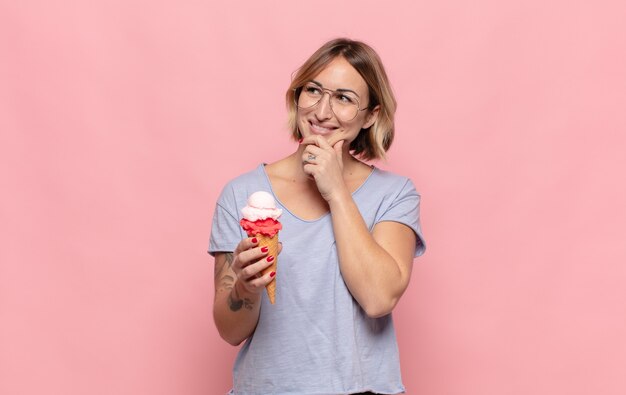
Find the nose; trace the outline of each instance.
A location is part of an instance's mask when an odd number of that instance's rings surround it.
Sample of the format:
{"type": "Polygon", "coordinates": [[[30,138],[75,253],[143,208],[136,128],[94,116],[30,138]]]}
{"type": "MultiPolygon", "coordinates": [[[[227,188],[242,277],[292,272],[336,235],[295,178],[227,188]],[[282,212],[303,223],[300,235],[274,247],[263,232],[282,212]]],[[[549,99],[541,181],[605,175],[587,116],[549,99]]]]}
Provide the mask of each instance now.
{"type": "Polygon", "coordinates": [[[331,93],[324,91],[323,95],[318,104],[315,113],[319,120],[326,120],[332,118],[333,114],[330,99],[331,101],[331,93]],[[326,100],[326,94],[328,94],[328,100],[326,100]]]}

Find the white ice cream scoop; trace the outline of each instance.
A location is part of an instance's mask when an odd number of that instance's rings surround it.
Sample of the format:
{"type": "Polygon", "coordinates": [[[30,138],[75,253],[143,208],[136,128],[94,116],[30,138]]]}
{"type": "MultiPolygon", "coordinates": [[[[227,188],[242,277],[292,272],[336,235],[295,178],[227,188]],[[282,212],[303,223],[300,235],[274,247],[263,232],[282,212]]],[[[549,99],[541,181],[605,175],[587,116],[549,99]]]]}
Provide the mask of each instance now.
{"type": "Polygon", "coordinates": [[[265,191],[256,191],[248,197],[247,204],[242,210],[243,218],[249,221],[263,220],[269,218],[276,220],[282,213],[282,209],[276,208],[276,203],[273,195],[265,191]]]}

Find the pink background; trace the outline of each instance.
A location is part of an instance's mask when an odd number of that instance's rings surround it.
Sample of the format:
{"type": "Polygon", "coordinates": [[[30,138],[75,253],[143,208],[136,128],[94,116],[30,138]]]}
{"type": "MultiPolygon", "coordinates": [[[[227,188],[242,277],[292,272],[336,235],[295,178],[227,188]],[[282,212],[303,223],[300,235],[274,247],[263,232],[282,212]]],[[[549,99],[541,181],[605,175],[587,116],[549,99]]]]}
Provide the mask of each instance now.
{"type": "Polygon", "coordinates": [[[230,388],[230,370],[237,349],[220,340],[212,322],[213,262],[206,252],[214,203],[225,181],[263,162],[272,162],[296,149],[288,137],[283,98],[292,73],[324,40],[345,35],[371,43],[383,57],[399,102],[396,140],[387,163],[378,166],[411,176],[422,195],[423,225],[428,244],[427,254],[416,261],[411,285],[395,312],[407,394],[458,395],[626,394],[626,254],[625,229],[626,33],[623,1],[404,1],[231,2],[220,6],[198,1],[3,1],[0,9],[0,394],[222,394],[230,388]]]}

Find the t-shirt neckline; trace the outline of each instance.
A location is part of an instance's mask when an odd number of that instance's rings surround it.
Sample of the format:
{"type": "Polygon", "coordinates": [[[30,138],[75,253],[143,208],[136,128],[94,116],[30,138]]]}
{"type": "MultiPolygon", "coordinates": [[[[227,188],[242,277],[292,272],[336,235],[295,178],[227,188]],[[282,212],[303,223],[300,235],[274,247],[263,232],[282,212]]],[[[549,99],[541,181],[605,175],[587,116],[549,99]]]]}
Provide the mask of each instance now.
{"type": "MultiPolygon", "coordinates": [[[[300,221],[307,223],[313,223],[321,221],[330,215],[330,211],[327,211],[322,215],[318,218],[311,220],[307,220],[300,217],[292,212],[287,206],[282,203],[278,197],[273,189],[271,182],[265,168],[266,163],[261,163],[258,168],[263,175],[271,193],[278,204],[287,212],[293,217],[300,221]]],[[[353,198],[358,192],[364,188],[374,173],[378,171],[377,167],[373,165],[370,165],[372,169],[366,178],[351,194],[353,198]]]]}

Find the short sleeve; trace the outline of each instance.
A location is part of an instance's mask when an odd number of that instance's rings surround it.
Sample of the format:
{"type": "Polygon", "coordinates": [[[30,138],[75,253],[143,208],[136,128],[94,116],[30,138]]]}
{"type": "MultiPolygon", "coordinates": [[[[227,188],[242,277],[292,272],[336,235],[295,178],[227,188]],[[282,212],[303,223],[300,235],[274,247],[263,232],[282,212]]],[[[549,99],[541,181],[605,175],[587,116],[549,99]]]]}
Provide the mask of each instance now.
{"type": "Polygon", "coordinates": [[[379,215],[375,222],[390,221],[401,223],[411,228],[416,234],[416,240],[415,257],[422,255],[425,250],[425,242],[422,233],[420,219],[420,202],[421,198],[410,179],[406,179],[405,183],[386,209],[379,215]]]}
{"type": "Polygon", "coordinates": [[[209,244],[208,253],[214,256],[216,252],[230,252],[234,251],[239,242],[246,236],[239,224],[234,197],[228,193],[228,188],[225,188],[217,202],[213,218],[209,244]]]}

